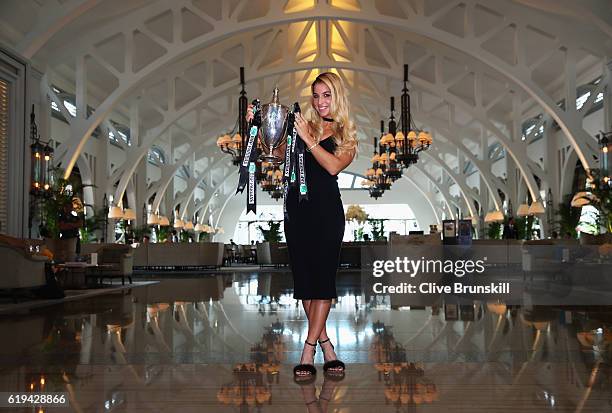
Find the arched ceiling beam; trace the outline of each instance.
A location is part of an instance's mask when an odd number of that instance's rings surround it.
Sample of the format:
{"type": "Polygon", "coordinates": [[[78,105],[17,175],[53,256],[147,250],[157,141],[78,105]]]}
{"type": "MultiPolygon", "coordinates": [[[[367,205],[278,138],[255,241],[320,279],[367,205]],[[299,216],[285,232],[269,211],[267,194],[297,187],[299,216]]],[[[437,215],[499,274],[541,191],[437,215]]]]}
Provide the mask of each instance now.
{"type": "Polygon", "coordinates": [[[434,147],[430,147],[427,151],[420,153],[425,154],[431,159],[437,162],[437,163],[446,173],[458,187],[468,209],[471,216],[476,216],[472,199],[478,201],[480,204],[480,197],[471,190],[468,186],[463,175],[457,173],[439,158],[439,153],[434,147]]]}
{"type": "MultiPolygon", "coordinates": [[[[210,94],[202,94],[178,110],[169,110],[164,113],[164,121],[145,136],[142,147],[132,149],[125,164],[126,168],[121,179],[116,192],[118,200],[121,195],[140,161],[144,157],[155,141],[161,135],[177,120],[201,106],[209,100],[222,96],[239,85],[235,80],[212,89],[210,94]]],[[[534,178],[528,169],[525,149],[520,147],[520,143],[512,141],[503,134],[487,117],[485,111],[477,111],[466,103],[448,92],[447,88],[414,77],[412,83],[420,88],[428,91],[471,114],[494,134],[507,149],[519,168],[534,198],[539,199],[534,178]]],[[[316,61],[308,63],[294,63],[295,67],[285,63],[281,68],[268,69],[257,72],[253,75],[252,82],[257,82],[264,79],[289,73],[294,73],[300,70],[324,69],[330,67],[332,62],[320,62],[316,61]]],[[[351,64],[334,62],[332,66],[356,73],[374,73],[385,76],[391,79],[398,79],[402,69],[399,65],[392,70],[384,69],[374,66],[365,66],[355,70],[351,64]]]]}
{"type": "Polygon", "coordinates": [[[25,58],[30,59],[56,34],[103,1],[101,0],[70,0],[62,3],[47,1],[38,12],[40,20],[33,29],[29,31],[23,39],[18,43],[16,48],[25,58]]]}
{"type": "MultiPolygon", "coordinates": [[[[592,140],[580,125],[574,105],[568,105],[563,111],[549,95],[531,79],[531,68],[527,66],[524,57],[527,45],[522,33],[530,23],[535,27],[553,27],[554,22],[540,17],[536,22],[529,14],[519,13],[505,2],[494,0],[485,3],[488,10],[494,1],[494,9],[505,16],[503,27],[514,27],[517,31],[515,46],[516,57],[513,65],[501,59],[482,47],[485,41],[501,30],[498,26],[476,36],[474,29],[474,7],[482,2],[475,0],[452,1],[445,9],[465,5],[465,27],[467,35],[463,37],[434,26],[435,19],[441,16],[436,13],[428,16],[422,15],[420,7],[412,11],[408,6],[406,18],[383,14],[372,3],[362,2],[363,8],[359,11],[340,9],[319,1],[313,9],[292,13],[283,13],[285,2],[278,0],[272,0],[266,15],[247,20],[239,20],[240,11],[233,13],[224,1],[222,20],[211,19],[187,1],[175,1],[171,7],[175,35],[163,55],[135,73],[132,67],[132,50],[126,48],[125,61],[129,63],[125,72],[121,74],[118,87],[102,102],[91,116],[85,122],[75,122],[66,150],[61,160],[68,176],[85,142],[94,130],[120,100],[139,87],[149,77],[164,69],[173,62],[221,39],[254,29],[299,21],[335,19],[358,22],[410,31],[457,49],[504,75],[528,92],[560,126],[586,168],[592,168],[593,160],[589,158],[592,140]],[[179,39],[178,32],[182,25],[180,13],[184,7],[211,23],[212,30],[202,35],[186,41],[179,39]]],[[[571,33],[554,30],[567,54],[568,96],[576,93],[571,86],[575,86],[576,67],[575,52],[580,45],[571,37],[571,33]]],[[[121,33],[128,38],[127,44],[133,44],[134,29],[143,31],[144,22],[156,16],[143,11],[142,20],[122,21],[113,25],[122,28],[121,33]]],[[[96,44],[90,36],[85,36],[76,43],[96,44]]],[[[601,49],[603,45],[593,41],[592,48],[601,49]]],[[[107,31],[99,40],[99,42],[113,34],[107,31]]],[[[590,36],[589,32],[581,33],[581,41],[590,36]]]]}

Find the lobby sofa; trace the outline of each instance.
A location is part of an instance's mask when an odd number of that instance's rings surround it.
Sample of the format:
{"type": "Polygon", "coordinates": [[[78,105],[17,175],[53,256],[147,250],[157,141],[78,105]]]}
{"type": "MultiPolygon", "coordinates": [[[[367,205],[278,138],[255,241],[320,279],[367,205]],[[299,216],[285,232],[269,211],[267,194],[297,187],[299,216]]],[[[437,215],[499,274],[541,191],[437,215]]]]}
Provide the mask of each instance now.
{"type": "Polygon", "coordinates": [[[224,244],[216,242],[203,242],[199,243],[142,243],[134,249],[134,267],[141,269],[185,269],[209,267],[212,268],[219,268],[223,265],[224,244]]]}
{"type": "Polygon", "coordinates": [[[0,289],[5,290],[11,290],[42,287],[46,284],[45,269],[45,263],[49,260],[46,256],[31,254],[24,249],[9,245],[0,242],[0,261],[4,268],[0,277],[0,289]]]}
{"type": "Polygon", "coordinates": [[[486,256],[487,260],[485,265],[488,267],[496,267],[515,266],[520,267],[523,258],[522,253],[522,248],[523,240],[509,239],[477,239],[471,241],[475,252],[482,256],[486,256]]]}
{"type": "Polygon", "coordinates": [[[339,265],[340,267],[353,268],[361,268],[364,249],[377,249],[377,247],[385,247],[388,243],[385,241],[356,241],[354,242],[343,242],[341,246],[339,265]]]}

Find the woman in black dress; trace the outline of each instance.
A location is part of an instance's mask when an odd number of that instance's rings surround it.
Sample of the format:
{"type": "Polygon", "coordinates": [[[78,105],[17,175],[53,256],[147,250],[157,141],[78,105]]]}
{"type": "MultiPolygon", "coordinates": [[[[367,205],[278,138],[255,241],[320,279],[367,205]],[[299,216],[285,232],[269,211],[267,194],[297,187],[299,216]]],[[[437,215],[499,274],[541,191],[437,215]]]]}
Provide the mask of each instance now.
{"type": "MultiPolygon", "coordinates": [[[[294,369],[295,376],[309,378],[315,376],[314,358],[317,339],[324,354],[324,371],[340,375],[345,369],[344,363],[338,360],[325,328],[332,300],[337,298],[335,282],[345,221],[343,208],[336,176],[351,163],[356,153],[357,143],[354,124],[349,117],[349,106],[344,84],[339,76],[330,72],[319,74],[311,86],[312,95],[309,121],[300,114],[296,114],[295,124],[298,133],[307,148],[305,165],[308,188],[308,200],[298,202],[298,186],[292,187],[288,193],[287,204],[288,218],[285,222],[285,231],[294,281],[294,298],[301,299],[308,319],[308,335],[304,345],[300,362],[294,369]]],[[[253,115],[249,106],[248,120],[253,115]]]]}

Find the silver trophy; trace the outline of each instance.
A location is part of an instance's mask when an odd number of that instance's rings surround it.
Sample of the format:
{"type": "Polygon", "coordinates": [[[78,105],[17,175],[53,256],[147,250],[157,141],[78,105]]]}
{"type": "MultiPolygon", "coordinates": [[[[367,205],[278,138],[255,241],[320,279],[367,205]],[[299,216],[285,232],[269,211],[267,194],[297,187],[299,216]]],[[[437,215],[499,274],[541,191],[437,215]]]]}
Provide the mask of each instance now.
{"type": "Polygon", "coordinates": [[[263,152],[259,159],[276,164],[281,164],[282,158],[273,154],[273,151],[284,144],[287,138],[287,129],[289,108],[279,103],[279,89],[276,87],[273,92],[272,102],[261,105],[261,125],[259,133],[259,138],[263,148],[263,152]]]}

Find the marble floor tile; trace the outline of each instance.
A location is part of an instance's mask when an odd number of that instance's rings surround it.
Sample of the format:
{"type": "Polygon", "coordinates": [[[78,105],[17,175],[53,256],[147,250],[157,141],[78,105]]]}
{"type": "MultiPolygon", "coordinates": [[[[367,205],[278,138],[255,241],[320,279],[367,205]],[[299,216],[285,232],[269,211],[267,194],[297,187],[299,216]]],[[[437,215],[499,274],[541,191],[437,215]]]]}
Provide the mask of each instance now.
{"type": "Polygon", "coordinates": [[[15,314],[0,316],[3,343],[0,347],[0,392],[47,391],[67,392],[71,407],[41,411],[111,412],[379,412],[612,412],[612,306],[522,306],[491,302],[452,303],[449,299],[432,306],[395,306],[387,296],[373,296],[362,291],[359,275],[344,273],[338,278],[339,296],[331,311],[327,327],[339,357],[347,364],[346,376],[339,382],[323,375],[320,347],[316,357],[317,377],[313,384],[299,385],[293,382],[292,367],[298,363],[308,323],[298,301],[293,299],[291,274],[283,271],[228,273],[162,278],[158,284],[15,314]]]}

